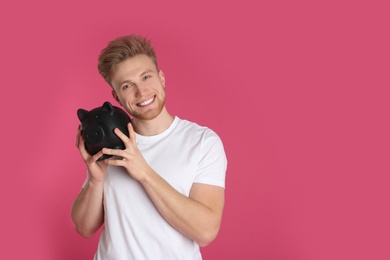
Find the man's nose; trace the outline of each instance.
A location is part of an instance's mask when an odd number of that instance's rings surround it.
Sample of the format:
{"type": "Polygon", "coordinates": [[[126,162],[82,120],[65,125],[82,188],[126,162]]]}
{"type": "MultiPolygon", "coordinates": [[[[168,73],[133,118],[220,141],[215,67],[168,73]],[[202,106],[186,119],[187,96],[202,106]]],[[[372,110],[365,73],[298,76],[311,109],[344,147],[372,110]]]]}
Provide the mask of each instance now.
{"type": "Polygon", "coordinates": [[[134,87],[136,87],[136,97],[140,97],[143,96],[144,92],[145,92],[145,88],[139,84],[138,84],[134,87]]]}
{"type": "Polygon", "coordinates": [[[136,94],[135,92],[136,97],[142,97],[145,93],[147,90],[147,88],[141,83],[139,84],[138,84],[134,87],[136,87],[136,94]]]}

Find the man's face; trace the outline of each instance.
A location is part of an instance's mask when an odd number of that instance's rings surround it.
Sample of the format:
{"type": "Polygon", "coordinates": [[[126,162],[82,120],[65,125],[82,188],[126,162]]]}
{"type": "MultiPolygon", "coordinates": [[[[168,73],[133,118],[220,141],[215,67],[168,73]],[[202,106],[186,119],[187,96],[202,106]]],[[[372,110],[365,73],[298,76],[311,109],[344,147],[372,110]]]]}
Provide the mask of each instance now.
{"type": "Polygon", "coordinates": [[[148,56],[144,55],[138,55],[128,59],[116,65],[111,78],[111,84],[113,88],[113,95],[117,100],[126,110],[129,114],[136,118],[144,120],[150,120],[157,117],[165,106],[165,79],[162,70],[158,72],[156,66],[148,56]]]}

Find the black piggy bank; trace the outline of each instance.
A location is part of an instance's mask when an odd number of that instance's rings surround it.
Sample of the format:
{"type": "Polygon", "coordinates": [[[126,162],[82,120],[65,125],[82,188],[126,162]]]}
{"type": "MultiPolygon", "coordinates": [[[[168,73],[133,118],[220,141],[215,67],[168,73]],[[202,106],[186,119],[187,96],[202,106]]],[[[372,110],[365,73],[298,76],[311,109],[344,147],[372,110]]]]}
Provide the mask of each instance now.
{"type": "MultiPolygon", "coordinates": [[[[100,107],[95,108],[90,111],[81,108],[77,110],[77,115],[81,123],[82,134],[84,138],[86,151],[91,155],[97,154],[102,148],[125,149],[125,145],[118,136],[114,133],[114,129],[117,128],[121,130],[126,136],[129,136],[127,125],[131,120],[127,113],[119,107],[112,106],[110,102],[106,102],[100,107]]],[[[97,160],[99,161],[111,157],[111,155],[103,155],[97,160]]]]}

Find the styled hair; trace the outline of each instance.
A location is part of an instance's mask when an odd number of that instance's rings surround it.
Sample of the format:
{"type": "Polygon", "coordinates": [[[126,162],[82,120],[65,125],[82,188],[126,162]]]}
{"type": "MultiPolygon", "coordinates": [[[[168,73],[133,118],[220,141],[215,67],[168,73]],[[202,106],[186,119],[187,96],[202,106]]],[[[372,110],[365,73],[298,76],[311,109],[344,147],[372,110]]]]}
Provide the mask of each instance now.
{"type": "Polygon", "coordinates": [[[158,70],[157,60],[153,46],[151,44],[150,40],[142,36],[134,34],[119,37],[111,41],[101,52],[98,59],[98,70],[102,77],[111,85],[111,75],[114,70],[116,65],[124,61],[137,55],[142,54],[147,55],[155,64],[158,70]]]}

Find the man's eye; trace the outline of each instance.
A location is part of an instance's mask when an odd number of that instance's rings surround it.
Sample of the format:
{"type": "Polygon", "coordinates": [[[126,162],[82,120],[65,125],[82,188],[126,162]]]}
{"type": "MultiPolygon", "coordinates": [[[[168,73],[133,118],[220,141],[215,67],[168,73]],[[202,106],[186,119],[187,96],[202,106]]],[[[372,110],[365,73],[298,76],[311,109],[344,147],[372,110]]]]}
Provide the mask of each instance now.
{"type": "Polygon", "coordinates": [[[148,79],[152,76],[149,75],[147,75],[143,77],[144,80],[148,79]]]}
{"type": "Polygon", "coordinates": [[[121,88],[125,90],[126,89],[130,88],[131,86],[131,84],[126,84],[128,85],[125,85],[121,88]]]}

